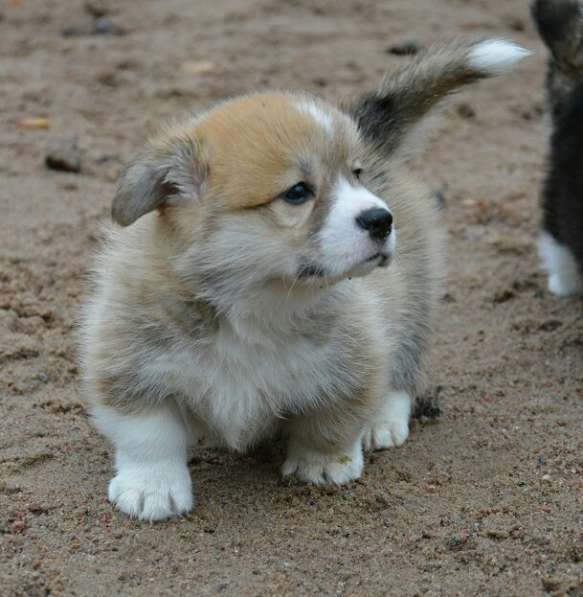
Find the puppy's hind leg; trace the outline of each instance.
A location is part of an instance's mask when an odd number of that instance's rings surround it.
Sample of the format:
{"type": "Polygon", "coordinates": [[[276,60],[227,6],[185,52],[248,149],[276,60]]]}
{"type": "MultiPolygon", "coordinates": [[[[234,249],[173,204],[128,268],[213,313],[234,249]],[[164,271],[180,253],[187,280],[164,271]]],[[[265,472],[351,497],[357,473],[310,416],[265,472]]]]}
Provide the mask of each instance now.
{"type": "Polygon", "coordinates": [[[367,429],[363,437],[363,445],[366,450],[379,450],[401,446],[409,436],[409,424],[412,407],[412,400],[408,393],[404,391],[394,391],[389,393],[383,402],[382,406],[374,420],[367,429]]]}
{"type": "Polygon", "coordinates": [[[161,405],[145,413],[130,415],[122,414],[110,408],[96,407],[93,411],[96,426],[114,443],[116,476],[109,483],[108,499],[119,509],[130,516],[149,521],[161,520],[186,513],[192,509],[193,501],[191,481],[187,463],[187,449],[188,441],[187,430],[177,414],[168,405],[161,405]]]}

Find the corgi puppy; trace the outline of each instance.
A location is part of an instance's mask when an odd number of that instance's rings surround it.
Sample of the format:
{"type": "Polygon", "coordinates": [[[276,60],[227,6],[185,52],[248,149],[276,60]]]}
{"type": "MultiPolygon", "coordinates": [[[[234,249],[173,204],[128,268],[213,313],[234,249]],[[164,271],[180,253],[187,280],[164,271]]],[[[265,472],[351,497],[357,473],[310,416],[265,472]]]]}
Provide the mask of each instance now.
{"type": "Polygon", "coordinates": [[[539,242],[539,252],[544,268],[548,274],[548,288],[554,295],[563,296],[583,293],[583,2],[575,0],[536,0],[531,6],[533,18],[540,35],[550,52],[546,83],[547,91],[547,110],[552,127],[548,171],[541,195],[542,211],[542,232],[539,242]]]}
{"type": "Polygon", "coordinates": [[[93,292],[83,315],[82,356],[84,391],[95,424],[114,445],[116,473],[109,486],[109,500],[129,516],[152,521],[183,514],[194,506],[187,454],[189,447],[211,443],[242,451],[268,436],[280,434],[287,438],[287,456],[281,473],[314,484],[342,484],[362,476],[364,450],[400,446],[408,436],[412,399],[423,389],[425,364],[433,316],[444,274],[444,237],[435,201],[411,179],[404,166],[415,132],[440,100],[463,85],[505,72],[528,52],[502,39],[475,43],[457,43],[425,53],[385,79],[379,89],[346,108],[335,107],[307,93],[258,93],[222,102],[209,111],[167,128],[123,173],[111,212],[117,225],[109,230],[96,266],[93,292]]]}

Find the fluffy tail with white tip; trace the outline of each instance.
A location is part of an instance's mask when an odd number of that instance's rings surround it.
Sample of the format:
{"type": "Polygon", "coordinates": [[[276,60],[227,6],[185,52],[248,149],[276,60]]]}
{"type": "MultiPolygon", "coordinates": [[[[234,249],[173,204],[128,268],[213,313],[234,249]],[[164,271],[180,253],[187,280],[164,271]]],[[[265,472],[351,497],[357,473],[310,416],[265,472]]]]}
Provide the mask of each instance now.
{"type": "Polygon", "coordinates": [[[362,98],[352,110],[364,135],[384,154],[391,154],[400,149],[409,136],[440,101],[463,86],[485,78],[503,74],[528,55],[529,51],[513,42],[500,39],[489,39],[478,42],[468,43],[455,42],[445,46],[428,50],[400,69],[387,75],[377,91],[362,98]]]}
{"type": "Polygon", "coordinates": [[[469,50],[468,57],[468,63],[469,67],[488,76],[503,74],[510,71],[514,65],[530,54],[528,50],[512,42],[499,39],[491,39],[476,44],[469,50]]]}

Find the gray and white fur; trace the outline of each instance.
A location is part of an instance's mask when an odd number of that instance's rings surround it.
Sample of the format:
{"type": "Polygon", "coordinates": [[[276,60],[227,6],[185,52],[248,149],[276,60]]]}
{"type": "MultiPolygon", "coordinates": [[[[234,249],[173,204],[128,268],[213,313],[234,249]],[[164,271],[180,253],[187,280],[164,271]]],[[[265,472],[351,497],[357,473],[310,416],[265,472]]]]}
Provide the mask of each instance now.
{"type": "Polygon", "coordinates": [[[341,484],[362,476],[363,449],[382,449],[400,445],[408,438],[412,398],[425,387],[425,365],[433,319],[445,273],[444,236],[437,207],[427,191],[413,181],[403,162],[415,152],[416,132],[441,99],[468,83],[507,71],[527,53],[520,47],[500,39],[433,49],[386,78],[378,90],[344,111],[305,93],[256,94],[228,101],[183,123],[176,124],[154,139],[122,176],[112,212],[117,225],[109,229],[95,267],[94,284],[82,318],[82,363],[85,395],[95,424],[114,445],[116,473],[108,488],[109,500],[128,515],[152,521],[186,513],[194,506],[187,452],[201,443],[218,444],[241,451],[273,434],[284,434],[289,446],[281,472],[307,482],[341,484]]]}

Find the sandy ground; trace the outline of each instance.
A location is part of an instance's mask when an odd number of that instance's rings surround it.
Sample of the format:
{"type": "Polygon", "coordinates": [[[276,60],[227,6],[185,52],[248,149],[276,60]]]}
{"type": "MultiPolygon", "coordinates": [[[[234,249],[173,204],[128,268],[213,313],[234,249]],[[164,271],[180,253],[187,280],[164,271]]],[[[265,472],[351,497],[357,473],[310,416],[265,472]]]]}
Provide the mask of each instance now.
{"type": "Polygon", "coordinates": [[[375,0],[246,0],[110,2],[109,16],[125,35],[93,35],[94,14],[109,5],[93,1],[88,8],[76,0],[7,0],[1,7],[0,300],[0,595],[542,595],[583,596],[583,312],[581,300],[559,300],[549,295],[536,260],[537,198],[544,156],[543,95],[544,52],[531,27],[525,1],[455,0],[375,0]],[[416,422],[411,438],[402,449],[371,455],[363,480],[341,488],[320,489],[283,483],[276,472],[281,459],[277,450],[242,456],[209,451],[198,454],[190,464],[199,505],[186,519],[153,525],[134,523],[113,510],[104,496],[111,469],[110,447],[90,428],[79,395],[74,328],[85,275],[123,163],[141,147],[147,133],[165,118],[204,107],[217,98],[264,87],[304,87],[333,100],[371,88],[385,70],[408,59],[386,53],[388,45],[412,39],[424,45],[460,35],[509,35],[537,52],[513,77],[485,82],[454,100],[417,171],[436,189],[445,189],[450,240],[450,281],[435,337],[432,378],[444,414],[430,424],[416,422]],[[45,147],[53,136],[77,135],[81,149],[81,174],[52,172],[44,166],[45,147]],[[50,129],[23,127],[22,118],[47,117],[50,129]]]}

